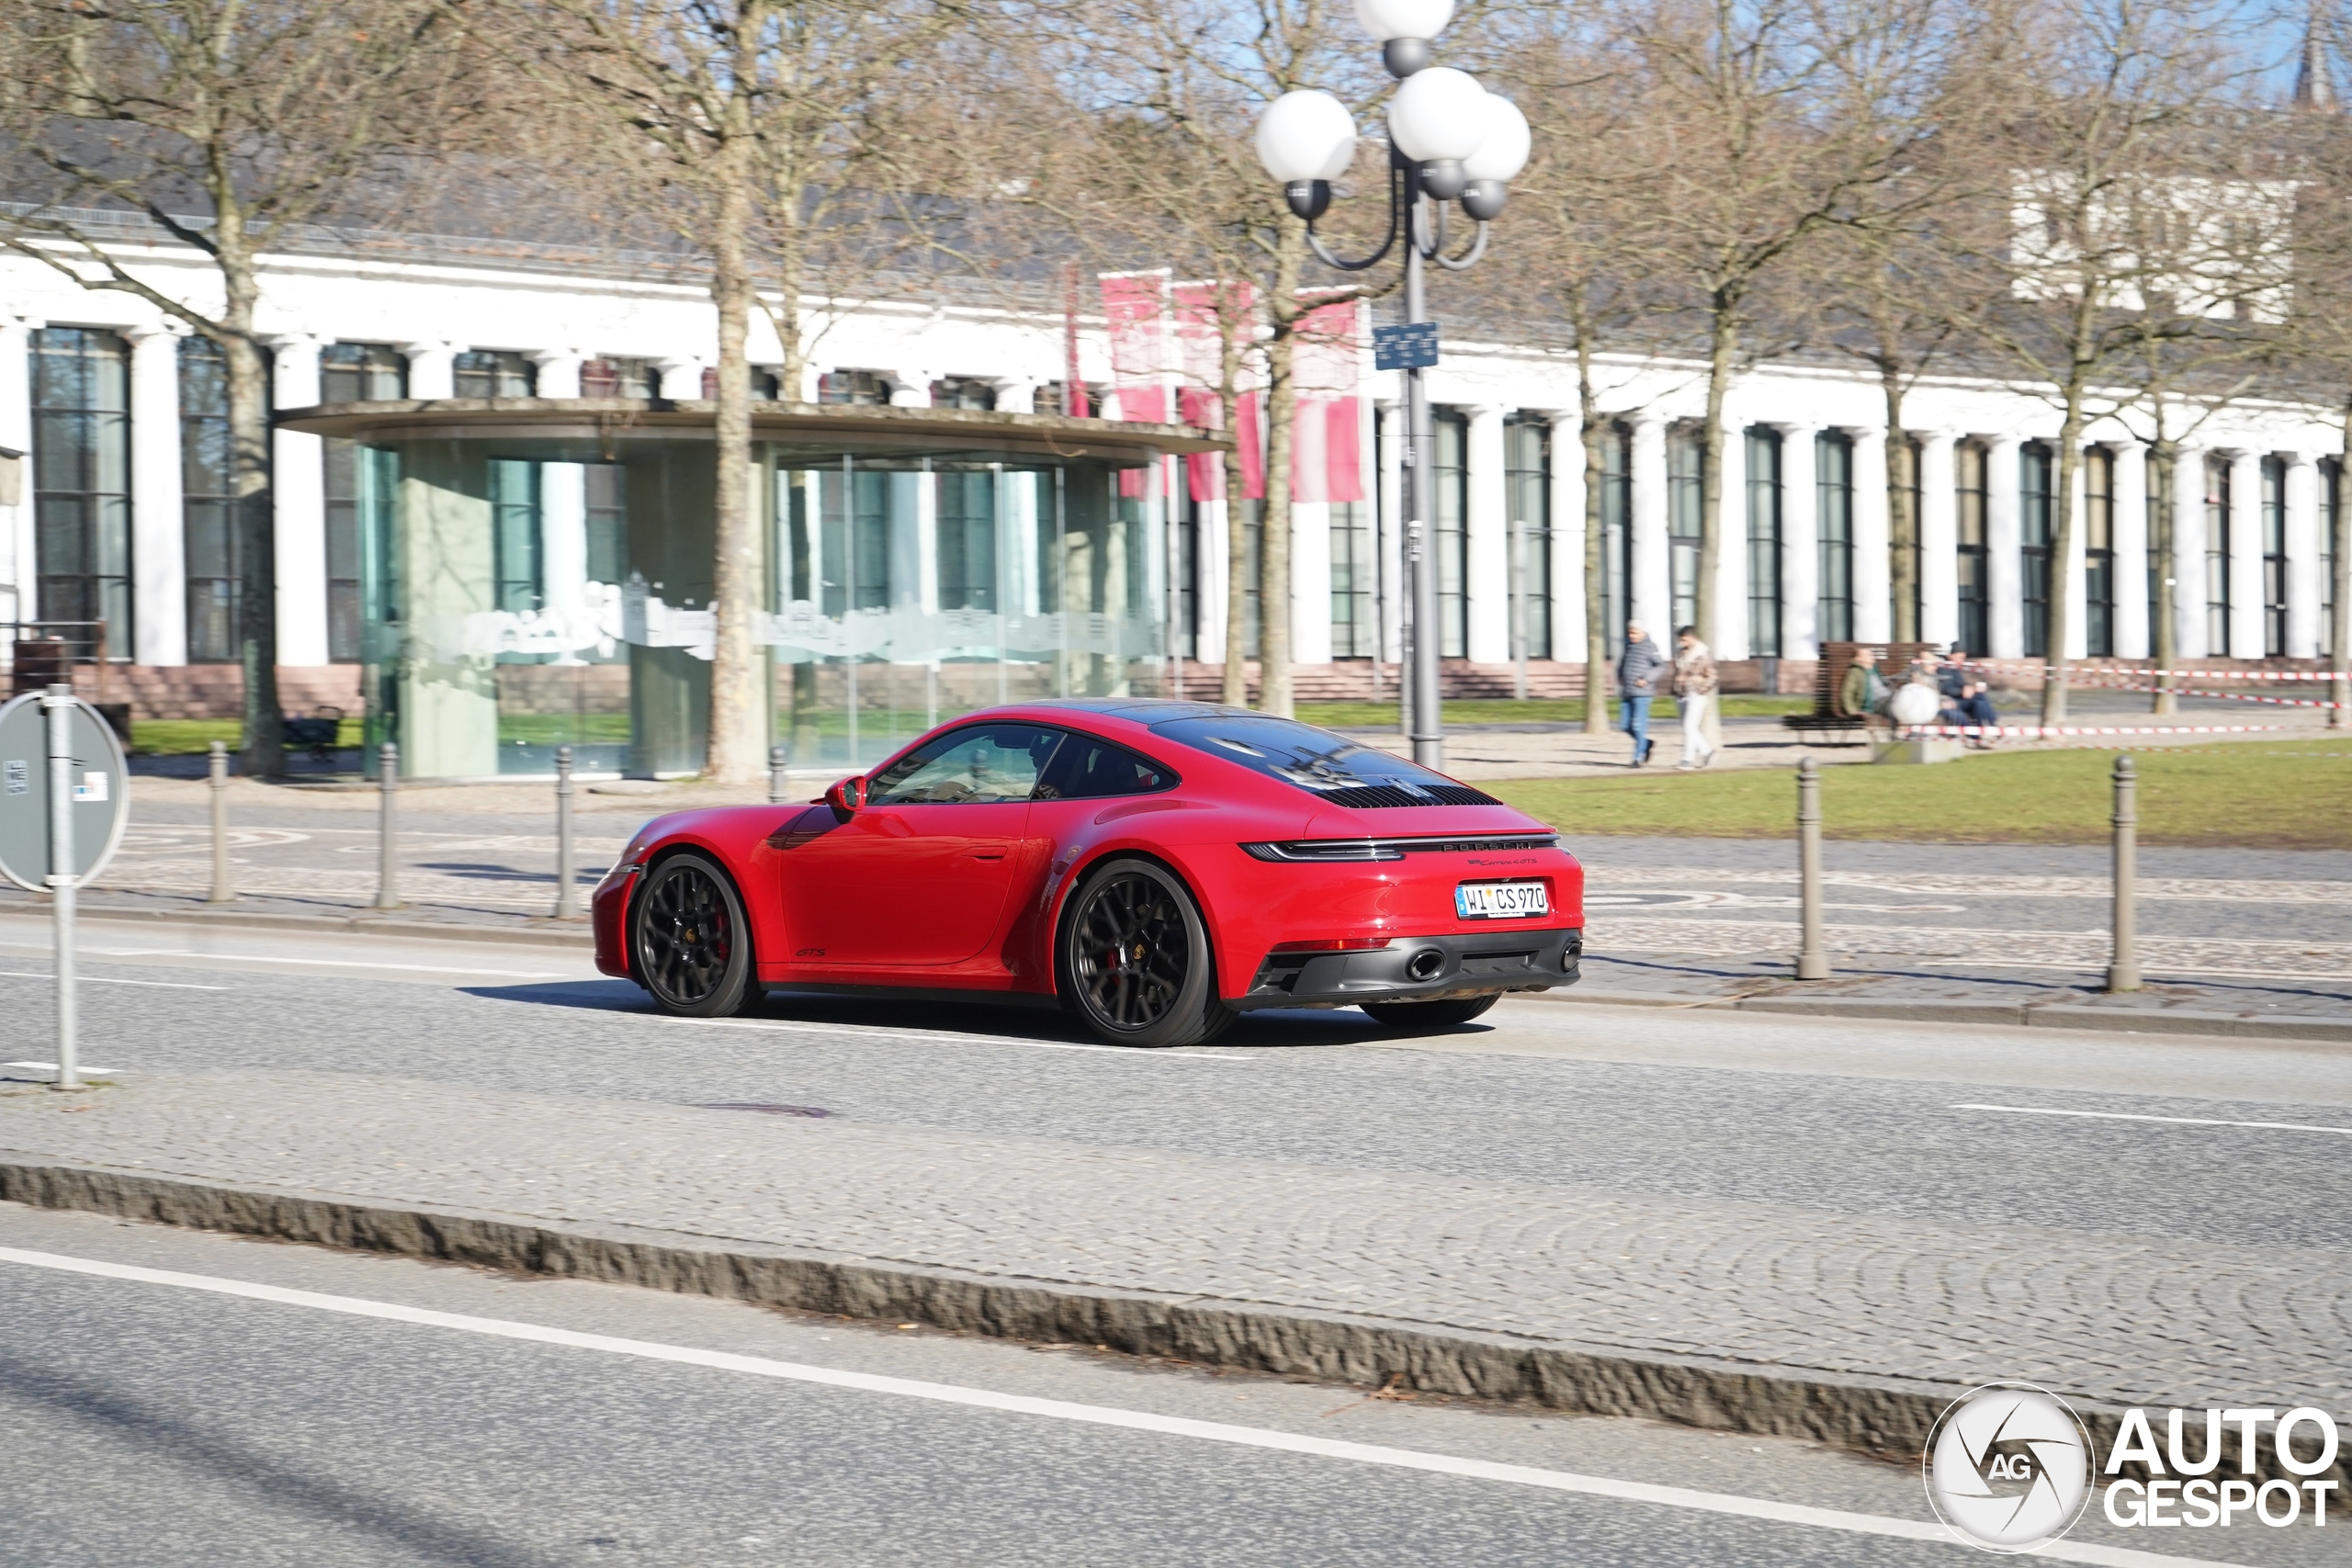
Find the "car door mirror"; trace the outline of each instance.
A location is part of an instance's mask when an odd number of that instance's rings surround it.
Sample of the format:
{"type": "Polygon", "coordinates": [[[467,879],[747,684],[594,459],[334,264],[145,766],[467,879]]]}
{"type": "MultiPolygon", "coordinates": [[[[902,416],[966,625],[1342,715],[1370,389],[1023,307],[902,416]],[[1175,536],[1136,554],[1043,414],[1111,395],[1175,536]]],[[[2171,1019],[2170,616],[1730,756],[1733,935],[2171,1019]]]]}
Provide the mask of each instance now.
{"type": "Polygon", "coordinates": [[[865,804],[867,781],[862,776],[852,776],[837,782],[825,791],[824,801],[837,812],[845,816],[854,813],[865,804]]]}

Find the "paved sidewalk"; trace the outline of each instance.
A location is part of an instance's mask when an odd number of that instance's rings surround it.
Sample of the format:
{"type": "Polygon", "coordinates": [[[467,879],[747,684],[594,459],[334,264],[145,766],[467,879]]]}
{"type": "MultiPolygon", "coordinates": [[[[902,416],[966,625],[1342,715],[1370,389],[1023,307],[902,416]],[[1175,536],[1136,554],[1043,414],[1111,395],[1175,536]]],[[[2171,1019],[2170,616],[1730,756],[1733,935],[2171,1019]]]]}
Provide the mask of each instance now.
{"type": "Polygon", "coordinates": [[[2225,1247],[2166,1237],[1831,1213],[1759,1203],[1674,1201],[1569,1186],[1496,1183],[879,1125],[799,1115],[503,1093],[395,1078],[225,1073],[143,1077],[75,1096],[21,1083],[0,1085],[0,1163],[46,1160],[253,1190],[311,1193],[345,1201],[765,1247],[1012,1283],[1507,1338],[1517,1343],[1747,1367],[1792,1379],[1951,1386],[1992,1377],[2030,1378],[2096,1404],[2352,1406],[2352,1253],[2297,1247],[2225,1247]]]}

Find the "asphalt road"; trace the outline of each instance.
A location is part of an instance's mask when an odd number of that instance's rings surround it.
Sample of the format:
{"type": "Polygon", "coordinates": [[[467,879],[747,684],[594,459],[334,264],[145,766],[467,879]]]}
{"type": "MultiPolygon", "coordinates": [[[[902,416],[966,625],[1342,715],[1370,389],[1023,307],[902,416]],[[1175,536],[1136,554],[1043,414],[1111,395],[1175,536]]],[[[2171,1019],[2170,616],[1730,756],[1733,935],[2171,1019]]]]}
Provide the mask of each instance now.
{"type": "MultiPolygon", "coordinates": [[[[537,1281],[0,1206],[0,1464],[8,1479],[0,1563],[54,1568],[198,1563],[563,1568],[580,1564],[1268,1564],[1958,1565],[1969,1547],[1880,1532],[1923,1528],[1917,1472],[1790,1442],[1441,1402],[1368,1401],[1353,1391],[804,1316],[572,1281],[537,1281]],[[1671,1485],[1694,1495],[1663,1503],[1598,1494],[1614,1481],[1671,1485]],[[1777,1504],[1834,1512],[1809,1523],[1770,1517],[1777,1504]],[[170,1281],[90,1273],[92,1266],[169,1271],[170,1281]]],[[[2310,1529],[2154,1544],[2264,1564],[2324,1563],[2333,1538],[2310,1529]]],[[[2092,1518],[2073,1542],[2142,1545],[2092,1518]]]]}
{"type": "MultiPolygon", "coordinates": [[[[84,1059],[126,1072],[222,1068],[347,1071],[605,1099],[786,1104],[875,1122],[1362,1168],[1584,1186],[1663,1196],[1793,1204],[1821,1211],[2195,1238],[2231,1246],[2352,1247],[2352,1055],[2342,1048],[1510,1001],[1471,1026],[1417,1040],[1379,1029],[1353,1011],[1258,1014],[1210,1048],[1169,1055],[1103,1050],[1062,1016],[1012,1009],[771,997],[759,1029],[662,1020],[631,985],[594,976],[574,951],[492,942],[413,942],[92,924],[85,939],[84,1059]]],[[[47,931],[39,922],[0,919],[0,1010],[26,1043],[0,1060],[48,1058],[47,931]]]]}

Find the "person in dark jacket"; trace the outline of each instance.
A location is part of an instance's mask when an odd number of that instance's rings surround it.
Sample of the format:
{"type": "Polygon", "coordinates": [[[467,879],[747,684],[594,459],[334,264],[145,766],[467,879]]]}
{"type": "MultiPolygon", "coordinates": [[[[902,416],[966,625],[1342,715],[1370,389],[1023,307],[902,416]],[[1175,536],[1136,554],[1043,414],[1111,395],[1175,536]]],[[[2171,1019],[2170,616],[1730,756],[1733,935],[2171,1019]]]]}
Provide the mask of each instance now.
{"type": "MultiPolygon", "coordinates": [[[[1969,677],[1964,652],[1960,644],[1954,642],[1940,668],[1938,684],[1945,701],[1939,721],[1948,728],[1993,729],[2000,724],[1989,694],[1989,687],[1983,682],[1969,677]]],[[[1991,750],[1994,741],[1985,735],[1962,737],[1970,749],[1991,750]]]]}
{"type": "Polygon", "coordinates": [[[1648,761],[1651,747],[1647,726],[1659,672],[1668,667],[1668,660],[1638,624],[1629,623],[1618,670],[1622,711],[1621,726],[1632,739],[1634,752],[1631,766],[1640,767],[1648,761]]]}

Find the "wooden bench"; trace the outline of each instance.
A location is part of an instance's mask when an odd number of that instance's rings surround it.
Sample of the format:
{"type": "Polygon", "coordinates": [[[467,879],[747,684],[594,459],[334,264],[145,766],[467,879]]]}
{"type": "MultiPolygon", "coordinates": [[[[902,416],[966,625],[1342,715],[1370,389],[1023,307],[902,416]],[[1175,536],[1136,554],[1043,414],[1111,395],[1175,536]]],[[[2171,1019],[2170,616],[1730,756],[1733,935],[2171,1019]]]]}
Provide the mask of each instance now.
{"type": "Polygon", "coordinates": [[[1933,658],[1939,645],[1919,641],[1888,642],[1832,641],[1822,644],[1814,686],[1812,708],[1804,714],[1783,716],[1782,724],[1803,737],[1817,734],[1827,744],[1831,736],[1848,736],[1853,739],[1838,743],[1861,744],[1871,728],[1892,729],[1891,721],[1882,713],[1857,714],[1846,711],[1838,700],[1843,681],[1860,649],[1869,648],[1878,650],[1878,670],[1890,687],[1899,683],[1913,662],[1923,656],[1933,658]]]}

